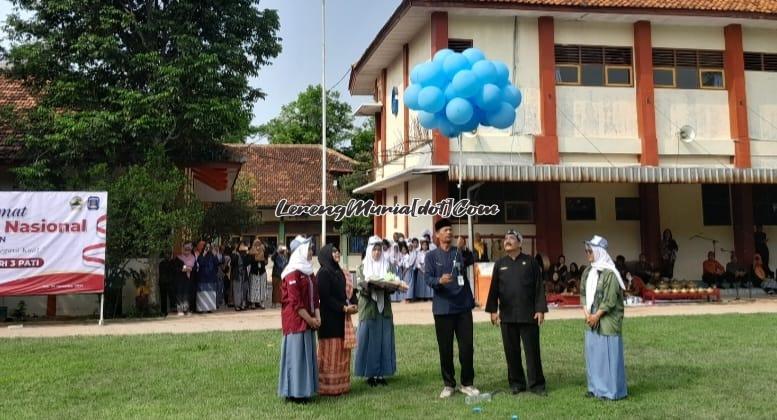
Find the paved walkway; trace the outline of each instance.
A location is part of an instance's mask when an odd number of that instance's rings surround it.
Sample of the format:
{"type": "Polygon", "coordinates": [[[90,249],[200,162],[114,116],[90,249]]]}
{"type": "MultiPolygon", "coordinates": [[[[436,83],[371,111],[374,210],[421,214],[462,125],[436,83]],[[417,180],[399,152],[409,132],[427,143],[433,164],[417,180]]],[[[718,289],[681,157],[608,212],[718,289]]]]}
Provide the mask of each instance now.
{"type": "MultiPolygon", "coordinates": [[[[44,337],[147,334],[156,333],[170,333],[175,334],[220,331],[266,330],[280,328],[280,309],[269,309],[263,311],[257,310],[245,312],[238,312],[227,310],[212,314],[181,317],[173,316],[166,318],[119,320],[106,320],[105,326],[98,326],[95,321],[69,321],[28,323],[21,327],[14,325],[0,327],[0,338],[15,337],[44,337]]],[[[626,317],[663,316],[744,313],[777,313],[777,299],[766,299],[748,301],[731,301],[716,303],[662,304],[626,308],[626,317]]],[[[431,303],[394,304],[395,325],[425,325],[432,324],[431,303]]],[[[574,319],[582,317],[580,308],[552,308],[545,318],[549,320],[574,319]]],[[[473,313],[475,322],[489,322],[489,314],[479,309],[473,313]]]]}

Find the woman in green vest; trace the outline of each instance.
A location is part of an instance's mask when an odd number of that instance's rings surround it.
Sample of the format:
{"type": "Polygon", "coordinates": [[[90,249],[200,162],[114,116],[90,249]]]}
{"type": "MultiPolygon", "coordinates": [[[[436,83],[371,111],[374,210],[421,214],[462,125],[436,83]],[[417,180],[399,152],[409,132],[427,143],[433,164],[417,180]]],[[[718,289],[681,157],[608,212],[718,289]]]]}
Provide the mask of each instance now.
{"type": "Polygon", "coordinates": [[[604,237],[594,236],[590,241],[586,241],[585,253],[590,264],[581,277],[581,301],[588,326],[585,336],[585,353],[588,389],[587,396],[610,400],[617,400],[627,397],[623,339],[621,335],[624,311],[624,295],[625,285],[613,261],[607,251],[608,243],[604,237]]]}

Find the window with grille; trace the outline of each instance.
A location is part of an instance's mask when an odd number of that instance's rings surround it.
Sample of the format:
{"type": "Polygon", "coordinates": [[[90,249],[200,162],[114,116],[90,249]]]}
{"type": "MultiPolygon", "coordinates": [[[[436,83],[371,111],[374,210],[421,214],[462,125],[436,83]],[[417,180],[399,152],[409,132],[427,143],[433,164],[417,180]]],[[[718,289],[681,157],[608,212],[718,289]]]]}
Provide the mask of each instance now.
{"type": "Polygon", "coordinates": [[[469,39],[448,39],[448,48],[456,52],[460,53],[469,48],[473,48],[473,40],[469,39]]]}
{"type": "Polygon", "coordinates": [[[587,46],[575,45],[555,45],[556,81],[558,85],[601,86],[633,86],[632,48],[628,47],[587,46]]]}
{"type": "Polygon", "coordinates": [[[674,49],[654,48],[652,54],[654,83],[656,87],[687,89],[721,89],[725,88],[722,51],[708,50],[674,49]]]}
{"type": "Polygon", "coordinates": [[[744,52],[744,62],[745,70],[750,71],[758,71],[777,72],[777,54],[750,52],[744,52]]]}

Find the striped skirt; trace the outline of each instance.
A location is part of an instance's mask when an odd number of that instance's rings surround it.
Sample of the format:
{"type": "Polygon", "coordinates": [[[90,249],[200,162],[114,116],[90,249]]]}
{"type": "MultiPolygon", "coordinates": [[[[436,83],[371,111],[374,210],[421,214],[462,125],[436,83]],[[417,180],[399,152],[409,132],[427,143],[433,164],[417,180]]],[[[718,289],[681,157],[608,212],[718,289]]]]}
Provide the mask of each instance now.
{"type": "Polygon", "coordinates": [[[266,273],[261,275],[255,274],[250,275],[250,285],[249,302],[254,303],[262,303],[268,300],[269,295],[269,291],[267,281],[267,277],[266,273]]]}
{"type": "Polygon", "coordinates": [[[350,374],[351,350],[344,347],[344,338],[330,338],[328,339],[319,339],[318,345],[319,387],[319,391],[320,395],[329,395],[334,396],[344,394],[350,392],[350,374]]]}

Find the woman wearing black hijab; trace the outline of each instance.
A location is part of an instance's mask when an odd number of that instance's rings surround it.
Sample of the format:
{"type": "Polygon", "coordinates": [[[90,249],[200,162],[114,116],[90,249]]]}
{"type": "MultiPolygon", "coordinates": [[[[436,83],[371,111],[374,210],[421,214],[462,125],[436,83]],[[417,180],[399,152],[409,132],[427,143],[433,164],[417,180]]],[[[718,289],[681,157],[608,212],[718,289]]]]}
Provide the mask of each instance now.
{"type": "Polygon", "coordinates": [[[319,379],[319,395],[341,395],[350,391],[350,376],[351,352],[356,343],[350,315],[357,312],[356,301],[354,297],[352,284],[347,280],[345,274],[339,264],[340,256],[340,250],[332,245],[327,245],[319,251],[318,259],[321,267],[316,275],[319,285],[321,325],[318,331],[319,344],[318,353],[319,379]]]}

